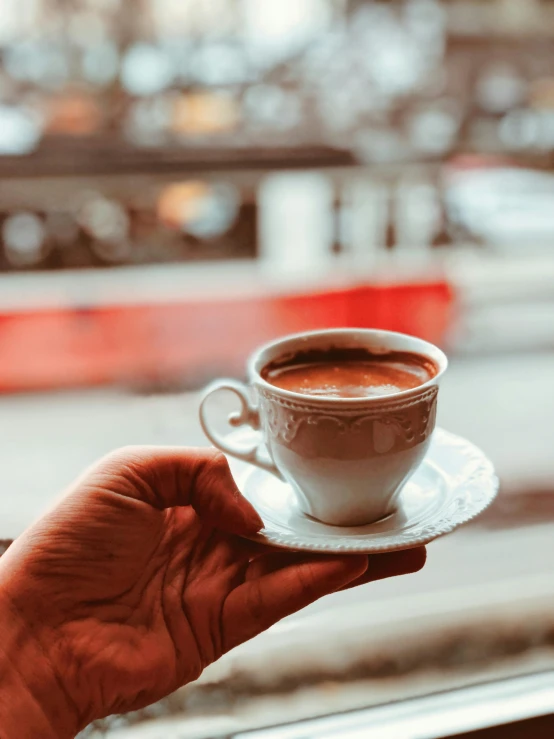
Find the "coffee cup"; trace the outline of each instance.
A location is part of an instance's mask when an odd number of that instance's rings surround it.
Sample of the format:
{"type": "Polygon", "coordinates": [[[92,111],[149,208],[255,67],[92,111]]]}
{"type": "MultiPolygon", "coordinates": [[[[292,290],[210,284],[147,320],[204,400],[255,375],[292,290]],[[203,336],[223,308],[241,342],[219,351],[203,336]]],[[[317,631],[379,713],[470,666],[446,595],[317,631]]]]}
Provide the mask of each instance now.
{"type": "Polygon", "coordinates": [[[248,361],[248,386],[235,380],[218,380],[206,389],[200,405],[200,422],[205,433],[212,443],[225,453],[259,467],[290,484],[294,490],[304,513],[324,523],[339,526],[359,526],[377,521],[394,512],[402,486],[420,465],[428,449],[435,426],[439,382],[447,367],[447,358],[439,348],[419,338],[381,330],[333,329],[289,336],[267,344],[254,353],[248,361]],[[266,368],[275,363],[284,363],[301,354],[364,350],[372,356],[385,358],[393,353],[404,353],[421,359],[434,368],[417,386],[370,397],[341,397],[315,396],[278,387],[268,380],[266,368]],[[231,436],[222,436],[213,429],[207,417],[207,399],[223,389],[234,393],[240,401],[240,410],[230,415],[228,421],[231,427],[246,425],[259,432],[259,439],[250,447],[244,448],[231,436]]]}

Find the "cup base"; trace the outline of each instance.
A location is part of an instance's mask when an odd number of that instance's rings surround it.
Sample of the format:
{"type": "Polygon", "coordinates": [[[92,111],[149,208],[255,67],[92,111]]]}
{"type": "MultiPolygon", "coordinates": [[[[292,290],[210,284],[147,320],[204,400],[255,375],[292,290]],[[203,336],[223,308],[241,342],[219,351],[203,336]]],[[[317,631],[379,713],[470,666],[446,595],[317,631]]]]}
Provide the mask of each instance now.
{"type": "Polygon", "coordinates": [[[351,524],[339,524],[322,520],[304,511],[301,512],[303,516],[310,521],[319,524],[324,524],[339,529],[353,528],[361,526],[365,526],[375,524],[379,524],[385,522],[397,513],[397,507],[395,506],[388,512],[376,519],[369,520],[365,520],[362,522],[358,522],[351,524]]]}

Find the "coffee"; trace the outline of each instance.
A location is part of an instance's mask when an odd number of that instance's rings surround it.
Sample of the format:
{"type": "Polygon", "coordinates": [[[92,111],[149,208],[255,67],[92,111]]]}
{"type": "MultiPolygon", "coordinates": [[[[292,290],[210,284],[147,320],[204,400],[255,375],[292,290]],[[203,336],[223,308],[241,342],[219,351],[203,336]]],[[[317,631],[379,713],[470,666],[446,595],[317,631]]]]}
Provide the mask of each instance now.
{"type": "Polygon", "coordinates": [[[315,350],[297,353],[294,357],[270,363],[262,370],[262,377],[269,383],[278,388],[306,395],[333,398],[367,398],[389,395],[418,387],[436,376],[437,369],[434,363],[424,356],[407,352],[392,352],[381,354],[375,354],[363,349],[336,348],[328,350],[315,350]]]}

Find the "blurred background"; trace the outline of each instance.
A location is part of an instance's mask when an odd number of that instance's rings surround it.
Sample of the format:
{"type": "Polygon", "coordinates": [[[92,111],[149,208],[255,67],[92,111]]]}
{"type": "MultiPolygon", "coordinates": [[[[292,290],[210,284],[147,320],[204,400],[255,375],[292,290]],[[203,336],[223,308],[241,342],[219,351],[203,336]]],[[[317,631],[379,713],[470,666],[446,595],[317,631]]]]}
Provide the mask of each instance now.
{"type": "MultiPolygon", "coordinates": [[[[430,547],[428,567],[419,575],[331,597],[242,652],[204,688],[200,685],[146,712],[95,729],[139,737],[138,720],[148,719],[144,736],[172,737],[170,728],[147,728],[187,709],[187,737],[232,735],[227,724],[205,726],[215,708],[250,727],[402,699],[435,689],[552,670],[554,619],[554,463],[552,437],[554,362],[554,1],[529,0],[1,0],[0,28],[0,537],[13,538],[92,460],[116,446],[131,443],[204,444],[196,415],[198,388],[218,374],[242,376],[245,358],[260,342],[292,331],[335,326],[379,327],[413,333],[440,344],[453,359],[441,400],[440,424],[482,446],[496,463],[503,484],[498,501],[482,519],[430,547]],[[373,654],[379,639],[367,640],[367,624],[391,630],[391,653],[373,654]],[[279,680],[267,681],[267,655],[283,655],[279,680]],[[414,637],[422,612],[427,626],[414,637]]],[[[388,737],[412,737],[409,732],[389,729],[388,737]]]]}

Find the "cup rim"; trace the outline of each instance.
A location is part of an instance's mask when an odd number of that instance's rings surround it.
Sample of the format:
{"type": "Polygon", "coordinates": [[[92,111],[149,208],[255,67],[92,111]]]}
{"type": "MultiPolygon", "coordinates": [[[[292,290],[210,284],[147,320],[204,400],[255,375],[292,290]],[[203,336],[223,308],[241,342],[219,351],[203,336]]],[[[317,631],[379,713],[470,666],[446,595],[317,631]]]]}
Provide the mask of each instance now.
{"type": "Polygon", "coordinates": [[[357,406],[381,405],[416,396],[435,386],[448,368],[449,361],[445,353],[438,347],[425,339],[405,333],[379,329],[353,328],[339,328],[307,331],[289,334],[268,342],[259,347],[249,358],[247,366],[250,382],[281,398],[310,405],[357,406]],[[267,351],[287,342],[301,339],[323,337],[339,334],[343,335],[348,334],[358,335],[362,333],[388,338],[404,338],[418,342],[422,345],[422,349],[418,352],[437,364],[438,369],[437,374],[417,387],[386,395],[355,398],[342,398],[313,396],[279,388],[266,381],[261,375],[257,367],[258,362],[262,354],[267,351]],[[423,347],[429,347],[427,352],[423,347]]]}

